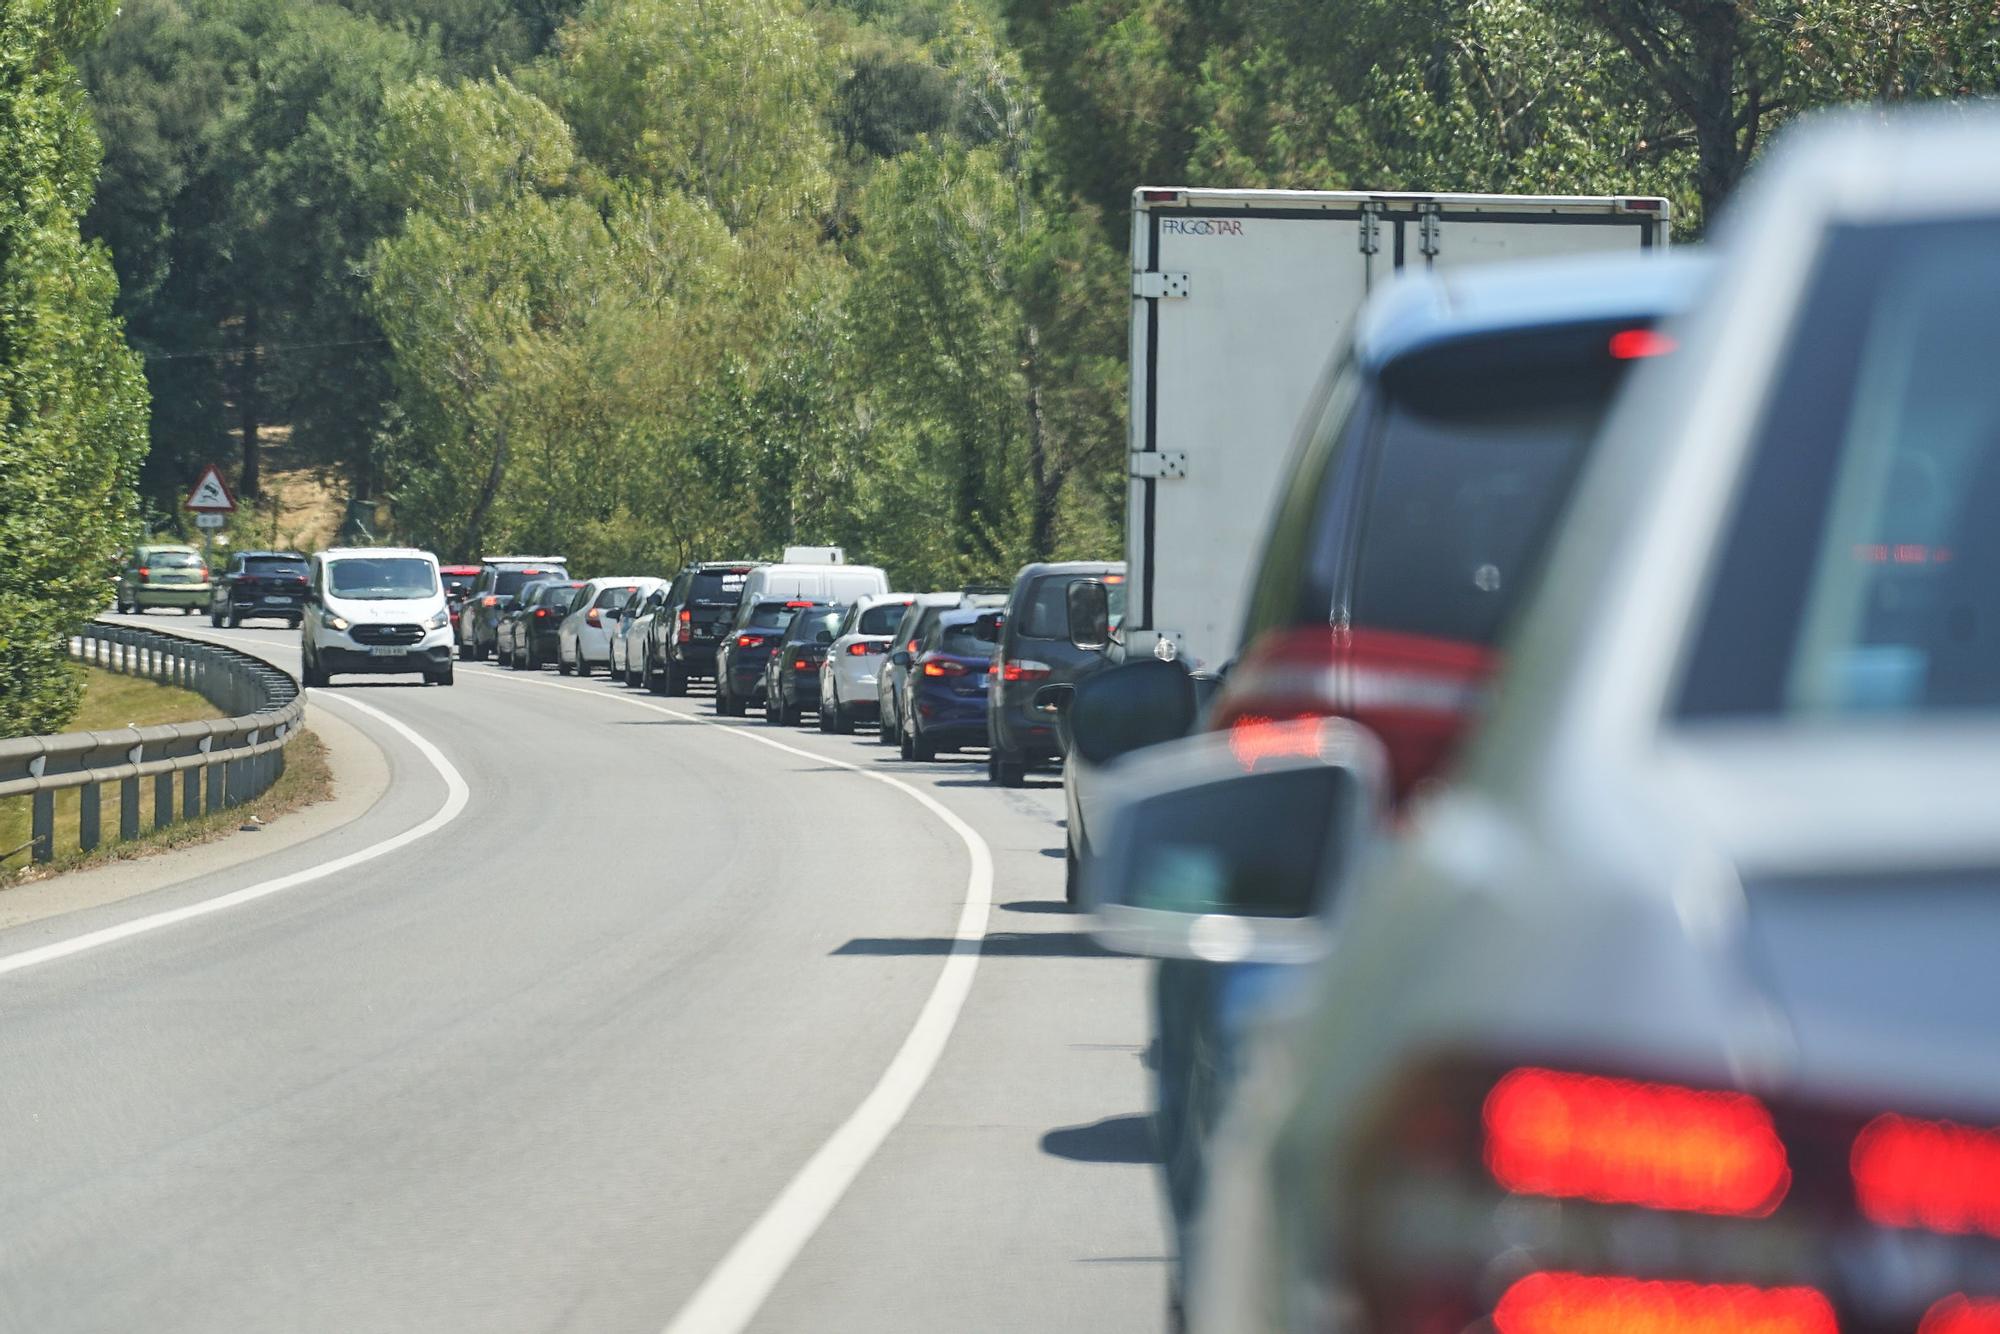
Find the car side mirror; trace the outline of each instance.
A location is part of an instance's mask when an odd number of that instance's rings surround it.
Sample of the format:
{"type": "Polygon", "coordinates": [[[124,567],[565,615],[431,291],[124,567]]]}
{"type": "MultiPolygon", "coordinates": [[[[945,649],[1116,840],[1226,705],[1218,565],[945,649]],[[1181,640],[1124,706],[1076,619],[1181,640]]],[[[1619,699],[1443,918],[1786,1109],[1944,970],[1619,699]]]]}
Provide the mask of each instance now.
{"type": "Polygon", "coordinates": [[[906,650],[898,649],[890,654],[889,659],[892,664],[902,668],[907,668],[911,662],[911,654],[906,650]]]}
{"type": "Polygon", "coordinates": [[[1198,713],[1196,687],[1186,667],[1181,662],[1146,658],[1093,673],[1076,682],[1065,713],[1072,748],[1088,762],[1100,766],[1131,752],[1189,735],[1198,713]]]}
{"type": "Polygon", "coordinates": [[[1108,589],[1101,580],[1079,579],[1069,582],[1066,597],[1069,641],[1077,648],[1092,651],[1101,651],[1108,646],[1110,638],[1110,619],[1108,589]]]}
{"type": "Polygon", "coordinates": [[[1000,642],[1001,634],[1005,619],[1003,614],[996,612],[989,612],[978,617],[971,625],[970,633],[977,642],[996,644],[1000,642]]]}
{"type": "Polygon", "coordinates": [[[1084,870],[1083,895],[1094,916],[1091,933],[1103,946],[1125,953],[1216,962],[1300,963],[1322,956],[1329,945],[1328,912],[1362,860],[1383,811],[1387,769],[1380,742],[1345,718],[1311,718],[1258,724],[1194,738],[1137,758],[1119,770],[1106,835],[1084,870]]]}

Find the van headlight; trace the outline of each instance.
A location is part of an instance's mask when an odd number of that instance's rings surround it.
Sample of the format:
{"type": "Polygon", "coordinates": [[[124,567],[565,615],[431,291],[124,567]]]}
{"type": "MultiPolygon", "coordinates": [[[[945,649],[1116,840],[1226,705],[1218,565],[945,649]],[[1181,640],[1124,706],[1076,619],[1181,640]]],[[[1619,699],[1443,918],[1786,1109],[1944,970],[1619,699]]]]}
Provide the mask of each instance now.
{"type": "Polygon", "coordinates": [[[351,623],[345,618],[338,615],[329,614],[324,619],[324,625],[335,632],[346,633],[351,627],[351,623]]]}
{"type": "Polygon", "coordinates": [[[445,609],[437,612],[424,622],[425,628],[433,631],[447,628],[450,623],[449,610],[445,609]]]}

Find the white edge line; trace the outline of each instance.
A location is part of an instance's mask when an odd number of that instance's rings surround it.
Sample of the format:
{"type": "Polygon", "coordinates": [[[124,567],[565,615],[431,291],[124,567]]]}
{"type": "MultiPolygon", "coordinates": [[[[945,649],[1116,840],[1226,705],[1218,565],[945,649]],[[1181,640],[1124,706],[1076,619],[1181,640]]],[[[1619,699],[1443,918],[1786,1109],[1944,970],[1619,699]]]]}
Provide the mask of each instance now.
{"type": "Polygon", "coordinates": [[[392,853],[434,833],[457,817],[469,803],[469,788],[461,775],[433,743],[403,722],[370,705],[342,697],[339,702],[375,718],[409,741],[443,778],[448,789],[445,803],[426,820],[386,839],[316,866],[164,912],[134,918],[116,925],[5,956],[0,956],[0,977],[175,925],[310,883],[392,853]]]}
{"type": "Polygon", "coordinates": [[[957,835],[971,856],[966,894],[949,955],[905,1039],[872,1089],[728,1250],[665,1329],[665,1334],[737,1334],[746,1329],[791,1265],[905,1115],[939,1063],[973,983],[991,908],[993,869],[990,847],[967,823],[932,796],[892,776],[629,695],[526,678],[512,683],[564,690],[627,704],[718,729],[818,764],[830,764],[893,787],[919,802],[957,835]]]}

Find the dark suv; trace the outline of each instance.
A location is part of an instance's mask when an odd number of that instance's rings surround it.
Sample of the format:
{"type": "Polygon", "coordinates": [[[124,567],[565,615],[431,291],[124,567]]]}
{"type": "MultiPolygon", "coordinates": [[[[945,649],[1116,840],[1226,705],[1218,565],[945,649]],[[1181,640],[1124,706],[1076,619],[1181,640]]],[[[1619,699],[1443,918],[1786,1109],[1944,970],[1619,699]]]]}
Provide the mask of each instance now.
{"type": "Polygon", "coordinates": [[[211,625],[235,627],[252,616],[281,619],[294,628],[298,627],[308,586],[308,558],[297,552],[241,551],[231,554],[227,566],[213,581],[209,610],[211,625]]]}
{"type": "Polygon", "coordinates": [[[831,605],[814,599],[761,599],[738,606],[737,613],[720,636],[715,650],[716,712],[724,716],[742,716],[750,704],[762,704],[766,697],[766,663],[783,638],[796,613],[804,609],[831,605]]]}
{"type": "Polygon", "coordinates": [[[457,651],[459,659],[465,661],[482,661],[496,646],[498,621],[513,604],[524,584],[535,578],[568,578],[566,557],[507,556],[483,558],[481,572],[457,620],[457,651]]]}
{"type": "Polygon", "coordinates": [[[1070,562],[1026,565],[1018,574],[1007,605],[996,655],[995,679],[988,695],[990,746],[988,773],[993,781],[1008,787],[1021,787],[1027,766],[1056,758],[1061,752],[1053,715],[1035,706],[1035,694],[1044,686],[1073,682],[1102,664],[1102,652],[1071,643],[1068,610],[1069,587],[1076,582],[1103,582],[1111,594],[1114,620],[1121,611],[1125,571],[1124,563],[1070,562]]]}
{"type": "Polygon", "coordinates": [[[830,604],[802,609],[795,614],[766,666],[765,711],[767,720],[787,726],[798,726],[804,711],[817,711],[820,701],[820,670],[844,609],[830,604]]]}
{"type": "Polygon", "coordinates": [[[714,677],[718,642],[735,617],[747,575],[759,562],[705,562],[686,567],[675,577],[655,618],[644,651],[644,683],[652,693],[685,696],[689,680],[714,677]]]}

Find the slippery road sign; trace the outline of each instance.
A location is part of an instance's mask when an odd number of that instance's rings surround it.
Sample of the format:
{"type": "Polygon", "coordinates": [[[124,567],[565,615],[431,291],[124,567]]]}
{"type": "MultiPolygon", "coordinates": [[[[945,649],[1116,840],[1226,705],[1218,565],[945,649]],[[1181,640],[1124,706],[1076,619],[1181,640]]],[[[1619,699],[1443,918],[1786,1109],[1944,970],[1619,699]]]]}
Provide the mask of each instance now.
{"type": "Polygon", "coordinates": [[[218,468],[212,464],[206,467],[185,504],[186,509],[199,513],[232,513],[236,508],[236,503],[218,468]]]}

